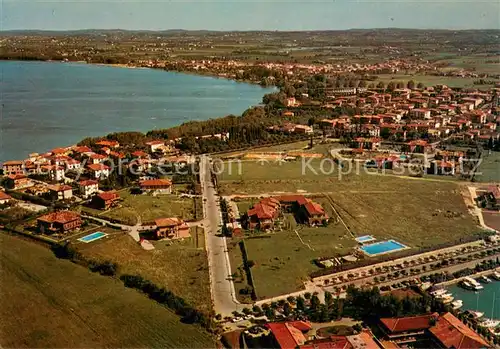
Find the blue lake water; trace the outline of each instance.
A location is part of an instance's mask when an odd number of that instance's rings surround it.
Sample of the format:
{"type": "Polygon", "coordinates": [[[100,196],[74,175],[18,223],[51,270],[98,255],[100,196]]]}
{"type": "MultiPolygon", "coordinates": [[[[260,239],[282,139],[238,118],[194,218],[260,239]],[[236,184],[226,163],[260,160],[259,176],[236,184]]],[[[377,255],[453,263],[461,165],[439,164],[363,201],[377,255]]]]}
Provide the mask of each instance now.
{"type": "Polygon", "coordinates": [[[274,91],[274,89],[222,79],[148,69],[131,69],[73,63],[0,61],[0,94],[2,102],[0,120],[0,162],[13,159],[22,159],[32,152],[44,152],[56,147],[71,145],[88,136],[98,136],[120,131],[148,131],[152,129],[167,128],[192,120],[203,120],[232,114],[239,115],[249,107],[260,103],[264,94],[274,91]]]}
{"type": "Polygon", "coordinates": [[[500,281],[493,280],[492,282],[487,284],[481,283],[484,289],[477,292],[471,290],[467,290],[455,284],[447,289],[453,294],[454,299],[461,299],[463,302],[462,310],[471,310],[484,312],[484,317],[500,320],[500,281]],[[494,297],[496,301],[493,301],[494,297]]]}

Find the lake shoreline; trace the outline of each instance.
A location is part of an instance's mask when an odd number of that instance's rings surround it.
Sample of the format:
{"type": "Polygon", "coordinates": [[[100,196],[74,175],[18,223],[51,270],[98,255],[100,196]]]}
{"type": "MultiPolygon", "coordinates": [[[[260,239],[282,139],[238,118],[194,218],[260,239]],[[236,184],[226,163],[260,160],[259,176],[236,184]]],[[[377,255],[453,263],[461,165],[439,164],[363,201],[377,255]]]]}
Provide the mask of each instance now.
{"type": "MultiPolygon", "coordinates": [[[[59,146],[77,143],[88,137],[105,137],[111,133],[122,132],[137,132],[146,133],[153,130],[163,130],[173,128],[190,121],[203,121],[222,118],[228,115],[242,115],[246,110],[259,104],[266,93],[272,93],[276,88],[268,88],[235,80],[191,72],[171,71],[160,68],[134,66],[119,64],[98,64],[72,61],[67,65],[103,67],[137,70],[160,70],[173,75],[169,78],[149,74],[129,76],[122,73],[113,73],[109,71],[77,71],[73,74],[70,68],[57,68],[65,66],[63,61],[15,60],[2,60],[2,65],[13,64],[13,71],[18,75],[9,77],[22,85],[29,78],[18,74],[30,74],[32,80],[45,80],[44,75],[47,71],[56,72],[49,77],[57,77],[33,86],[22,86],[7,90],[4,111],[3,150],[0,154],[0,162],[15,159],[21,159],[34,152],[42,153],[59,146]],[[80,81],[80,77],[85,80],[92,80],[89,85],[77,86],[79,90],[73,94],[74,84],[70,81],[80,81]],[[11,130],[31,134],[28,140],[16,138],[11,130]],[[44,69],[38,68],[37,63],[60,63],[44,69]],[[187,76],[212,79],[200,80],[182,77],[187,76]],[[120,79],[109,83],[109,76],[120,79]],[[34,94],[36,98],[35,105],[29,96],[34,94]],[[59,100],[55,105],[48,102],[53,99],[59,100]],[[63,129],[62,137],[55,129],[63,129]],[[38,115],[42,115],[47,122],[42,122],[38,115]],[[63,103],[63,108],[59,108],[58,102],[63,103]],[[47,138],[55,137],[52,141],[47,138]],[[42,103],[41,108],[37,103],[42,103]],[[41,90],[43,95],[39,97],[41,90]]],[[[6,86],[13,85],[6,79],[6,86]]]]}

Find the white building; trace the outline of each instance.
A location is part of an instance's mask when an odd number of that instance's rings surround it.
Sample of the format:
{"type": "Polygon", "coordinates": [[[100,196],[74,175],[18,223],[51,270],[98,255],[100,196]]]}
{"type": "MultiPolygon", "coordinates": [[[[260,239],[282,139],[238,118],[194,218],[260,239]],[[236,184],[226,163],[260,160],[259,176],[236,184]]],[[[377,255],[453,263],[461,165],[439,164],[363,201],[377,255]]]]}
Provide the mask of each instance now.
{"type": "Polygon", "coordinates": [[[87,199],[93,196],[98,193],[99,189],[98,181],[96,180],[84,180],[86,181],[81,181],[78,183],[80,196],[81,195],[84,199],[87,199]]]}

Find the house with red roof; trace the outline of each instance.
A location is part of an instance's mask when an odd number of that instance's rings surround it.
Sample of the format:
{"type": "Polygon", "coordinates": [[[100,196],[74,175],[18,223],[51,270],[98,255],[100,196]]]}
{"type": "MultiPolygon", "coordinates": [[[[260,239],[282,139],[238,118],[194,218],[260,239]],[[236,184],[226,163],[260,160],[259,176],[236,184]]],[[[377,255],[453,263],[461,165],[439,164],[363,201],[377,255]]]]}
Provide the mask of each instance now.
{"type": "Polygon", "coordinates": [[[420,341],[426,341],[431,343],[432,347],[438,348],[461,349],[491,348],[492,346],[476,332],[463,323],[451,313],[447,313],[440,315],[437,313],[408,317],[390,318],[381,318],[379,327],[384,334],[384,338],[381,342],[385,348],[390,348],[407,347],[420,341]]]}
{"type": "Polygon", "coordinates": [[[12,199],[12,197],[4,192],[2,191],[0,191],[0,204],[4,205],[5,204],[9,203],[12,199]]]}
{"type": "Polygon", "coordinates": [[[191,237],[189,227],[186,222],[179,218],[159,218],[154,221],[155,227],[156,225],[155,234],[157,239],[161,239],[165,238],[172,239],[188,238],[191,237]]]}
{"type": "Polygon", "coordinates": [[[139,185],[142,191],[148,192],[152,192],[166,194],[171,194],[172,190],[172,183],[170,180],[166,179],[150,179],[148,180],[144,180],[139,182],[139,185]]]}
{"type": "Polygon", "coordinates": [[[249,225],[248,228],[251,229],[267,230],[273,228],[276,220],[280,217],[281,212],[280,209],[280,205],[279,201],[273,198],[265,198],[258,203],[254,205],[251,209],[247,211],[248,221],[249,225]]]}
{"type": "Polygon", "coordinates": [[[442,348],[457,349],[470,349],[491,348],[492,346],[476,332],[464,324],[451,313],[445,313],[437,319],[436,324],[429,329],[430,333],[434,336],[435,340],[440,344],[442,348]]]}
{"type": "Polygon", "coordinates": [[[32,186],[32,183],[30,179],[26,176],[22,174],[16,174],[14,175],[8,175],[6,179],[4,180],[4,184],[5,188],[15,190],[27,187],[32,186]]]}
{"type": "Polygon", "coordinates": [[[265,326],[267,326],[271,332],[275,340],[278,347],[282,349],[294,349],[305,344],[307,340],[305,333],[311,330],[313,328],[309,322],[301,321],[294,321],[292,322],[273,323],[269,323],[265,326]]]}
{"type": "Polygon", "coordinates": [[[85,199],[91,198],[94,194],[98,193],[99,187],[98,181],[96,180],[83,180],[78,183],[78,187],[80,195],[85,199]]]}
{"type": "Polygon", "coordinates": [[[77,213],[72,211],[60,211],[54,212],[42,216],[37,219],[37,226],[39,232],[45,234],[58,233],[62,233],[79,228],[82,224],[81,216],[77,213]]]}
{"type": "Polygon", "coordinates": [[[109,166],[102,164],[90,164],[86,166],[91,176],[96,179],[101,179],[109,177],[110,173],[111,173],[111,169],[109,166]]]}
{"type": "Polygon", "coordinates": [[[120,197],[118,193],[114,191],[109,191],[107,192],[103,192],[96,195],[92,198],[92,206],[93,206],[99,209],[106,210],[112,207],[117,205],[117,204],[120,199],[120,197]]]}
{"type": "Polygon", "coordinates": [[[380,138],[372,137],[371,138],[357,137],[356,139],[355,137],[352,147],[354,148],[371,150],[375,150],[379,148],[381,144],[381,140],[380,138]]]}
{"type": "Polygon", "coordinates": [[[23,168],[24,164],[23,161],[7,161],[2,164],[3,169],[3,173],[5,176],[12,175],[24,174],[24,170],[23,168]]]}
{"type": "Polygon", "coordinates": [[[59,185],[52,185],[48,186],[49,193],[50,197],[54,200],[67,200],[72,198],[73,196],[73,190],[71,186],[67,185],[61,185],[57,184],[59,185]]]}
{"type": "Polygon", "coordinates": [[[95,143],[95,144],[102,147],[114,148],[118,148],[120,146],[119,143],[119,142],[112,140],[102,140],[95,143]]]}
{"type": "Polygon", "coordinates": [[[328,221],[329,217],[322,206],[318,203],[311,200],[308,200],[307,204],[301,205],[301,211],[300,213],[305,221],[311,226],[321,225],[325,225],[328,221]]]}
{"type": "Polygon", "coordinates": [[[373,334],[370,330],[365,329],[358,334],[346,336],[335,335],[325,339],[320,339],[311,341],[299,347],[301,349],[380,349],[380,347],[375,340],[373,334]]]}

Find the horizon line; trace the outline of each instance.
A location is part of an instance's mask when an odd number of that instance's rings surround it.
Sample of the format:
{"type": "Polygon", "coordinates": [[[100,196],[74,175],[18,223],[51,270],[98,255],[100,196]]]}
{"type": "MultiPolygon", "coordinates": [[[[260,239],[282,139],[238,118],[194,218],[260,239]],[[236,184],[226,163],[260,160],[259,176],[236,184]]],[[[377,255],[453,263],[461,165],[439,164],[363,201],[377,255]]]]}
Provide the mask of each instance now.
{"type": "Polygon", "coordinates": [[[331,29],[300,29],[296,30],[274,29],[247,29],[243,30],[233,29],[183,29],[179,28],[163,29],[134,29],[112,28],[92,28],[70,29],[0,29],[0,33],[13,32],[73,32],[96,31],[113,31],[136,32],[150,32],[154,33],[163,32],[221,32],[219,33],[236,32],[244,33],[253,32],[289,33],[326,32],[359,31],[366,30],[402,30],[425,31],[500,31],[500,28],[464,28],[460,29],[452,28],[422,28],[400,27],[368,27],[366,28],[331,29]]]}

